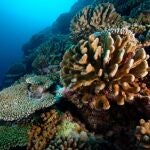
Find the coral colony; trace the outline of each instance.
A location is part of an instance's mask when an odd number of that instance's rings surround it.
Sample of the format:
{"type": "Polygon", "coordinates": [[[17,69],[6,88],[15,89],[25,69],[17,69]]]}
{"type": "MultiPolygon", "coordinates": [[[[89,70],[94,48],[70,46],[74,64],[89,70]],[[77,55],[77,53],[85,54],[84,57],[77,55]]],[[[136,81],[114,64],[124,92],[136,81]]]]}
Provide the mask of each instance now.
{"type": "MultiPolygon", "coordinates": [[[[1,123],[0,130],[0,149],[7,150],[12,148],[34,150],[98,150],[102,149],[107,150],[135,150],[150,149],[150,69],[149,65],[150,43],[150,2],[147,0],[139,1],[129,0],[125,1],[111,0],[107,4],[105,0],[97,0],[93,1],[89,1],[89,6],[85,1],[85,6],[70,19],[70,33],[62,34],[44,31],[44,33],[32,38],[31,41],[24,46],[24,57],[22,62],[12,66],[6,76],[4,87],[11,85],[0,92],[0,119],[1,123]]],[[[51,31],[56,25],[55,30],[62,24],[65,26],[65,22],[58,22],[52,25],[51,31]]],[[[80,4],[79,0],[72,9],[80,4]]]]}

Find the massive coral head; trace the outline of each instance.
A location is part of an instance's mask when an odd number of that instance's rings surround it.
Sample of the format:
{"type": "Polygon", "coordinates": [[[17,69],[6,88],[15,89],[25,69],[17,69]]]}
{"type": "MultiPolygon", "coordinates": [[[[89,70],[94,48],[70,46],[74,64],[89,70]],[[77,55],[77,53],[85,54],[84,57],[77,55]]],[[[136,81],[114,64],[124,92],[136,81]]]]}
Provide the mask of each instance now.
{"type": "Polygon", "coordinates": [[[138,80],[144,77],[148,74],[149,68],[147,60],[150,57],[145,52],[144,48],[138,48],[138,42],[134,35],[130,30],[117,28],[119,29],[113,29],[105,30],[101,32],[96,32],[90,35],[88,40],[80,40],[78,44],[71,47],[64,55],[63,60],[61,64],[61,78],[63,85],[73,91],[78,91],[81,96],[81,102],[90,104],[91,107],[97,109],[101,109],[101,105],[106,110],[110,108],[110,103],[113,99],[118,105],[123,105],[127,102],[132,102],[135,97],[140,95],[140,85],[138,84],[138,80]]]}

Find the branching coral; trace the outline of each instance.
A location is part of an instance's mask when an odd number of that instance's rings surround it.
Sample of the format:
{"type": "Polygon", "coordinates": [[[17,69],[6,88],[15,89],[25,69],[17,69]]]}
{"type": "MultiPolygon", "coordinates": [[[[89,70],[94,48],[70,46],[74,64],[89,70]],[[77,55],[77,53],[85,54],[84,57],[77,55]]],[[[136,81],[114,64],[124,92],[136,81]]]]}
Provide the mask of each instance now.
{"type": "MultiPolygon", "coordinates": [[[[8,121],[17,120],[28,116],[33,113],[37,110],[53,105],[55,102],[54,96],[48,92],[44,90],[44,89],[41,85],[41,84],[37,86],[38,85],[33,84],[29,86],[29,83],[23,82],[17,84],[15,84],[10,87],[5,89],[0,92],[0,119],[2,119],[8,121]]],[[[48,86],[49,88],[51,82],[47,83],[49,84],[45,83],[46,88],[48,86]]],[[[31,79],[31,77],[26,80],[29,82],[31,79]]],[[[39,80],[38,82],[40,82],[39,80]]]]}
{"type": "Polygon", "coordinates": [[[13,147],[20,146],[26,146],[27,142],[28,142],[28,138],[27,133],[29,129],[30,131],[30,127],[29,125],[23,126],[15,125],[17,126],[8,127],[10,126],[0,126],[0,149],[3,150],[8,150],[13,147]]]}
{"type": "Polygon", "coordinates": [[[87,148],[87,143],[86,143],[89,139],[90,135],[88,135],[88,133],[82,124],[76,120],[76,122],[73,117],[69,112],[65,112],[61,117],[61,120],[57,127],[57,131],[55,136],[54,136],[50,142],[48,147],[47,150],[60,149],[70,149],[68,148],[75,149],[82,149],[87,148]]]}
{"type": "Polygon", "coordinates": [[[29,138],[28,149],[41,150],[45,149],[48,144],[53,137],[56,133],[57,125],[60,119],[60,116],[58,112],[54,110],[49,111],[51,112],[43,113],[41,116],[41,117],[43,121],[44,122],[40,125],[39,126],[35,125],[32,128],[29,132],[28,135],[29,133],[29,138]]]}
{"type": "Polygon", "coordinates": [[[149,0],[125,0],[127,1],[121,0],[95,0],[94,2],[95,4],[104,3],[108,2],[113,3],[118,13],[120,13],[122,15],[126,16],[135,17],[139,15],[141,13],[145,12],[145,9],[147,12],[150,8],[150,4],[149,0]]]}
{"type": "Polygon", "coordinates": [[[89,139],[87,138],[89,138],[86,132],[82,131],[81,133],[75,133],[66,137],[58,136],[57,136],[51,140],[49,145],[47,149],[48,150],[65,149],[63,150],[72,149],[79,149],[86,150],[88,148],[88,144],[86,143],[89,139]]]}
{"type": "Polygon", "coordinates": [[[62,61],[61,66],[61,77],[63,85],[71,90],[76,91],[78,90],[82,96],[81,102],[87,104],[96,109],[100,109],[102,104],[103,109],[110,109],[110,101],[112,100],[116,101],[118,105],[124,105],[125,102],[131,102],[140,92],[140,87],[137,82],[137,79],[145,77],[148,74],[149,68],[147,60],[149,57],[143,48],[138,48],[138,42],[135,38],[131,31],[124,29],[111,29],[106,31],[101,32],[97,32],[89,36],[89,40],[82,40],[76,45],[70,48],[65,54],[62,61]]]}
{"type": "Polygon", "coordinates": [[[143,119],[140,120],[140,124],[141,125],[137,126],[136,133],[135,135],[137,139],[144,148],[148,148],[149,150],[150,146],[150,120],[147,121],[147,122],[143,119]]]}
{"type": "Polygon", "coordinates": [[[120,15],[118,13],[117,14],[113,5],[109,3],[105,3],[103,4],[97,5],[96,7],[90,6],[86,7],[73,18],[71,22],[70,28],[71,32],[71,36],[74,41],[76,41],[79,39],[80,39],[84,38],[88,36],[92,33],[98,30],[99,30],[112,27],[115,26],[120,26],[122,22],[120,15]]]}

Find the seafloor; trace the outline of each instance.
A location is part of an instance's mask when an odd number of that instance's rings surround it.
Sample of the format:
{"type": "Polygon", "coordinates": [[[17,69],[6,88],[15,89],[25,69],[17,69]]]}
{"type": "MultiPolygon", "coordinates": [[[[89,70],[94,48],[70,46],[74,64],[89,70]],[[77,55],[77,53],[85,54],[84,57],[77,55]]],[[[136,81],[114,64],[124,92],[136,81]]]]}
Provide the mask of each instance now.
{"type": "Polygon", "coordinates": [[[25,149],[30,150],[141,150],[150,149],[150,69],[149,65],[150,43],[150,0],[78,0],[72,7],[70,11],[59,16],[52,26],[47,28],[33,36],[22,48],[24,55],[22,60],[12,65],[6,74],[0,93],[0,150],[21,150],[25,149]]]}

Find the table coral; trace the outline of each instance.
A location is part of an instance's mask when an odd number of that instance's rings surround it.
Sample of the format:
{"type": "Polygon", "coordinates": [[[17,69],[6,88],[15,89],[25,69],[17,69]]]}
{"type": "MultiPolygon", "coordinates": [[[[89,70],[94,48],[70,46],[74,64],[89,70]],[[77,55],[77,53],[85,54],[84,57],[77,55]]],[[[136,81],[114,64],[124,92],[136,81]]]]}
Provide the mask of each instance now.
{"type": "Polygon", "coordinates": [[[147,122],[143,119],[142,119],[139,121],[140,123],[139,127],[138,125],[136,129],[136,134],[135,135],[137,139],[140,143],[142,147],[149,149],[150,147],[150,120],[147,121],[147,122]]]}
{"type": "Polygon", "coordinates": [[[76,91],[80,91],[81,95],[81,102],[88,104],[93,108],[97,109],[101,109],[101,105],[105,109],[109,109],[111,100],[116,101],[118,105],[124,105],[125,102],[132,102],[135,96],[140,95],[140,87],[137,82],[137,79],[145,77],[148,74],[149,68],[147,60],[150,57],[145,52],[144,48],[138,48],[138,42],[135,38],[133,33],[126,29],[111,29],[101,32],[97,32],[90,35],[88,40],[80,40],[78,44],[70,48],[64,55],[63,60],[61,64],[61,78],[63,85],[71,90],[76,91]]]}
{"type": "Polygon", "coordinates": [[[20,82],[22,83],[15,84],[5,89],[0,92],[0,119],[8,121],[11,121],[21,119],[28,116],[33,113],[37,110],[53,105],[55,102],[55,100],[54,95],[53,95],[50,93],[45,91],[41,91],[42,87],[41,89],[40,86],[36,86],[36,88],[34,91],[32,85],[32,90],[31,92],[31,87],[29,90],[28,84],[25,82],[20,82]],[[40,92],[40,97],[37,96],[40,92]],[[32,95],[36,95],[35,96],[31,96],[31,93],[32,93],[32,95]]]}
{"type": "Polygon", "coordinates": [[[98,30],[99,30],[112,27],[114,26],[118,26],[118,27],[122,24],[122,20],[120,15],[116,12],[114,7],[113,4],[107,3],[103,3],[105,4],[100,4],[95,7],[94,7],[91,5],[86,7],[73,18],[70,25],[71,35],[71,39],[72,37],[73,41],[77,41],[80,39],[84,38],[88,36],[92,33],[98,30]]]}

